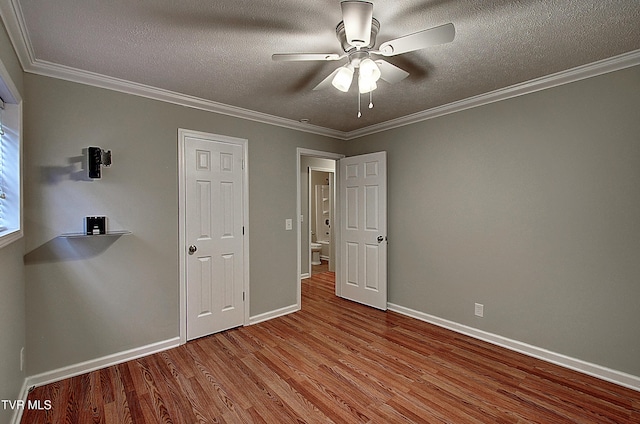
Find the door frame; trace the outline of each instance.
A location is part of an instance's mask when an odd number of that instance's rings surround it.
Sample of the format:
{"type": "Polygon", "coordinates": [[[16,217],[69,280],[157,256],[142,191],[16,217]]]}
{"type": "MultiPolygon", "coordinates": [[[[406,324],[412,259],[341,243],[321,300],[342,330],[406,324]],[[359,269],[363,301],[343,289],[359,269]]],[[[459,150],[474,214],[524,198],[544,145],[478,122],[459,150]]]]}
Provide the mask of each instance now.
{"type": "Polygon", "coordinates": [[[243,200],[242,221],[244,229],[243,247],[244,263],[244,268],[243,272],[245,297],[244,302],[244,320],[243,325],[248,325],[250,316],[249,265],[249,217],[248,146],[248,140],[234,137],[198,131],[178,128],[178,224],[179,238],[178,242],[179,262],[179,332],[180,344],[185,344],[187,340],[187,296],[186,277],[187,269],[186,265],[187,255],[186,230],[186,174],[185,151],[185,137],[192,137],[200,138],[207,141],[233,144],[242,146],[243,152],[243,183],[242,192],[243,200]]]}
{"type": "MultiPolygon", "coordinates": [[[[297,250],[297,310],[301,310],[301,277],[302,273],[301,266],[302,245],[301,222],[301,201],[301,157],[303,156],[330,159],[337,161],[346,156],[343,154],[302,148],[298,147],[297,152],[296,168],[297,172],[296,214],[297,250]]],[[[336,213],[333,219],[335,230],[334,234],[335,238],[334,244],[335,248],[333,253],[335,258],[339,258],[340,251],[339,244],[340,246],[339,214],[336,213]]],[[[337,183],[338,185],[339,170],[336,162],[336,167],[334,175],[334,183],[333,204],[334,210],[338,211],[338,202],[336,194],[338,191],[337,183]]],[[[336,275],[339,275],[339,261],[336,259],[336,275]]],[[[339,285],[336,283],[336,294],[339,295],[338,290],[339,285]]]]}

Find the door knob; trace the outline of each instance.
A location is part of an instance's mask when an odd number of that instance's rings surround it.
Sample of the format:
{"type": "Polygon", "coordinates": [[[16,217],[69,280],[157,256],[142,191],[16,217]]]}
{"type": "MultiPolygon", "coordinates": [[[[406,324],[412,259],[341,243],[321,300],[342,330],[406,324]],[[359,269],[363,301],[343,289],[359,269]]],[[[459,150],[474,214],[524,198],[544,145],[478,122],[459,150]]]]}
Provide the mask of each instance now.
{"type": "Polygon", "coordinates": [[[191,255],[193,255],[197,250],[197,246],[193,245],[190,245],[188,249],[188,253],[191,255]]]}
{"type": "Polygon", "coordinates": [[[384,237],[380,235],[377,238],[377,242],[380,243],[383,241],[384,241],[385,237],[384,237]]]}

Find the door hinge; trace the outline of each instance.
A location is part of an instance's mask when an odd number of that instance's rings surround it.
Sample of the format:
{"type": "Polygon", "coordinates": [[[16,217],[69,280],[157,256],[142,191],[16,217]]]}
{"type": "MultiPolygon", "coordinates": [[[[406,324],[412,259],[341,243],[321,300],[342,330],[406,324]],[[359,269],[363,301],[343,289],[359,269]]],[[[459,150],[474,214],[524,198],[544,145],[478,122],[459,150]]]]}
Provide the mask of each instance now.
{"type": "Polygon", "coordinates": [[[245,167],[245,161],[243,158],[242,163],[242,168],[244,171],[245,167]]]}
{"type": "Polygon", "coordinates": [[[245,228],[243,225],[242,230],[242,235],[246,234],[245,233],[245,228]]]}
{"type": "Polygon", "coordinates": [[[243,303],[245,300],[245,293],[243,290],[242,297],[243,303]]]}

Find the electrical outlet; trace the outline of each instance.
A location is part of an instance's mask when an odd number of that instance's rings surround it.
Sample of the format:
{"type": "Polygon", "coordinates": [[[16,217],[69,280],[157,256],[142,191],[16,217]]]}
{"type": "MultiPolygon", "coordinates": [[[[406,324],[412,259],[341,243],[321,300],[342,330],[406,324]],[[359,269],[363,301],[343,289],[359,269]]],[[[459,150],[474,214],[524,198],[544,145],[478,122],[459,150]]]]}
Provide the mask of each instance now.
{"type": "Polygon", "coordinates": [[[24,371],[25,365],[25,347],[22,347],[20,351],[20,371],[24,371]]]}
{"type": "Polygon", "coordinates": [[[479,317],[483,317],[484,310],[484,306],[483,304],[475,303],[475,315],[479,317]]]}

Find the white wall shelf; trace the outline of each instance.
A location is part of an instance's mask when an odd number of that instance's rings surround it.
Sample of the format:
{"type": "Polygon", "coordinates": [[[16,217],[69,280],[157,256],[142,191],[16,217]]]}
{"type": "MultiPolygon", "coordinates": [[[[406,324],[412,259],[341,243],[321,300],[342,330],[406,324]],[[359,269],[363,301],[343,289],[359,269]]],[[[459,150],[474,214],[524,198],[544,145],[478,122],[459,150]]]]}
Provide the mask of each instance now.
{"type": "Polygon", "coordinates": [[[111,231],[104,234],[93,234],[91,235],[83,233],[71,233],[61,234],[60,237],[65,238],[79,238],[102,237],[119,237],[125,235],[129,235],[133,232],[126,230],[120,230],[118,231],[111,231]]]}

